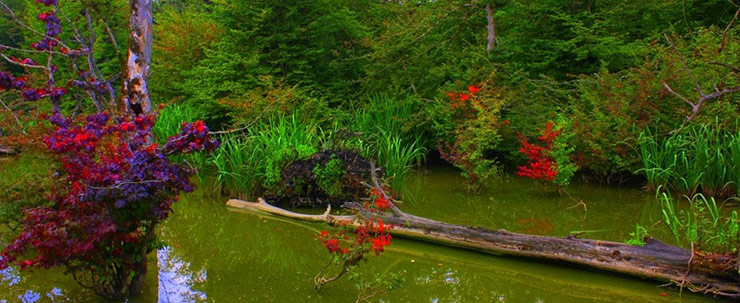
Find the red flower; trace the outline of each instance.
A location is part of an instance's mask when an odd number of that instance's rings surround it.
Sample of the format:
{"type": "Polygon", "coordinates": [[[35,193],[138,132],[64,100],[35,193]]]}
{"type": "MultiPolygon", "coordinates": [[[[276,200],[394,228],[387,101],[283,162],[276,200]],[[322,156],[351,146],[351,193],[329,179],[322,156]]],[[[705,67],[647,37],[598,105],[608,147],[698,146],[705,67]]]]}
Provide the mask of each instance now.
{"type": "Polygon", "coordinates": [[[479,92],[480,92],[480,88],[477,86],[473,84],[472,84],[468,87],[468,90],[471,94],[475,94],[479,92]]]}
{"type": "Polygon", "coordinates": [[[378,255],[385,250],[383,248],[391,243],[391,235],[389,234],[385,234],[387,235],[382,235],[375,238],[371,239],[372,244],[371,246],[371,250],[375,251],[376,255],[378,255]]]}
{"type": "Polygon", "coordinates": [[[556,163],[550,154],[554,139],[560,134],[560,130],[554,130],[555,124],[549,121],[538,139],[544,143],[544,146],[539,146],[529,143],[527,139],[520,134],[517,134],[521,141],[522,146],[519,151],[528,158],[529,162],[528,166],[521,166],[518,168],[517,175],[534,179],[538,179],[548,181],[554,181],[558,173],[558,168],[556,163]]]}
{"type": "Polygon", "coordinates": [[[203,121],[199,120],[194,123],[194,127],[195,127],[197,132],[199,133],[203,133],[207,131],[205,124],[203,121]]]}
{"type": "Polygon", "coordinates": [[[29,267],[33,265],[33,261],[32,261],[29,259],[25,260],[20,262],[20,266],[21,270],[22,270],[29,267]]]}
{"type": "Polygon", "coordinates": [[[460,100],[463,101],[468,101],[470,99],[470,95],[468,94],[460,94],[459,97],[460,100]]]}
{"type": "Polygon", "coordinates": [[[388,199],[381,195],[382,196],[378,196],[375,201],[375,206],[381,210],[382,211],[383,211],[390,207],[390,203],[388,199]]]}
{"type": "Polygon", "coordinates": [[[324,241],[324,244],[330,253],[336,252],[340,249],[338,244],[338,240],[336,239],[332,239],[330,240],[324,241]]]}

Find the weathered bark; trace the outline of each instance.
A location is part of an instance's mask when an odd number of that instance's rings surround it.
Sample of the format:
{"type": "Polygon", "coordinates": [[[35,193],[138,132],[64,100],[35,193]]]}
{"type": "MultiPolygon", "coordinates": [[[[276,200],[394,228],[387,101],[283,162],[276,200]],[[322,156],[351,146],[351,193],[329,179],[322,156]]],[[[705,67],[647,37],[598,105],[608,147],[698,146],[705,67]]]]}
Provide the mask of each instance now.
{"type": "MultiPolygon", "coordinates": [[[[634,246],[616,242],[582,239],[571,236],[564,238],[530,235],[514,233],[503,230],[494,230],[450,224],[411,215],[398,211],[394,211],[383,216],[383,221],[395,225],[391,232],[395,236],[399,236],[489,253],[525,257],[584,266],[627,275],[684,286],[693,291],[739,299],[740,283],[731,277],[715,275],[701,268],[689,267],[692,252],[683,248],[666,244],[650,238],[645,246],[634,246]]],[[[261,199],[256,203],[232,199],[227,202],[229,207],[272,214],[305,221],[333,223],[339,220],[349,220],[374,216],[366,211],[359,203],[347,203],[343,206],[356,212],[356,216],[333,216],[328,211],[322,215],[308,215],[295,213],[267,204],[261,199]]]]}
{"type": "Polygon", "coordinates": [[[5,155],[13,155],[17,153],[17,150],[14,148],[7,146],[0,145],[0,156],[5,155]]]}
{"type": "Polygon", "coordinates": [[[493,14],[493,8],[491,4],[487,4],[485,8],[487,15],[487,23],[488,21],[487,27],[488,33],[487,40],[487,55],[493,50],[494,46],[498,41],[496,36],[494,19],[493,14]]]}
{"type": "Polygon", "coordinates": [[[136,115],[151,112],[151,103],[149,94],[148,83],[150,70],[152,47],[152,33],[153,29],[152,8],[152,0],[130,0],[130,32],[127,57],[123,71],[123,90],[121,96],[124,113],[136,115]]]}

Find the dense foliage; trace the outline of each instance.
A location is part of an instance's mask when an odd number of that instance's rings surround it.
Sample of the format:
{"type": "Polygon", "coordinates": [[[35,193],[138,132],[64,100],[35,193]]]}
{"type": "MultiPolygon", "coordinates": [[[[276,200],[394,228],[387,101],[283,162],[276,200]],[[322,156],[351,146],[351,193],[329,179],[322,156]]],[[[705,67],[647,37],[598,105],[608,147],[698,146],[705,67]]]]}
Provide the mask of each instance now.
{"type": "MultiPolygon", "coordinates": [[[[415,146],[427,151],[438,151],[475,184],[523,164],[517,133],[529,138],[537,136],[546,116],[551,115],[569,130],[557,145],[574,151],[559,156],[563,163],[573,160],[583,177],[609,183],[631,179],[642,165],[635,147],[639,131],[649,126],[663,134],[682,125],[692,110],[683,100],[665,90],[664,83],[686,97],[697,94],[682,60],[706,91],[716,84],[728,88],[738,81],[729,69],[711,62],[737,64],[738,30],[733,27],[724,30],[737,8],[727,1],[676,2],[654,1],[641,2],[617,1],[607,3],[546,1],[492,2],[497,42],[489,53],[486,49],[486,2],[448,0],[417,3],[323,1],[297,4],[270,2],[164,3],[158,28],[166,35],[154,50],[163,54],[158,63],[161,85],[153,86],[153,93],[162,100],[175,100],[197,110],[198,116],[220,127],[241,126],[270,121],[281,115],[297,115],[297,119],[329,131],[339,125],[364,134],[356,148],[387,145],[377,138],[398,137],[401,146],[415,146]],[[372,113],[374,109],[386,107],[377,101],[392,100],[393,120],[372,113]],[[481,92],[472,93],[467,89],[471,84],[481,92]],[[194,27],[208,28],[203,31],[189,31],[194,27]]],[[[719,114],[729,126],[738,116],[733,109],[739,98],[734,94],[704,103],[701,113],[690,123],[710,121],[719,114]]],[[[375,147],[375,157],[385,157],[375,147]]]]}
{"type": "MultiPolygon", "coordinates": [[[[545,117],[552,114],[570,130],[560,143],[574,150],[570,157],[584,177],[605,182],[630,180],[642,165],[635,147],[638,133],[647,126],[663,134],[681,126],[693,110],[680,98],[666,90],[665,83],[682,96],[696,96],[693,77],[705,91],[737,85],[737,74],[716,62],[736,67],[738,63],[738,28],[728,25],[737,9],[732,1],[612,1],[604,4],[591,1],[429,1],[416,3],[379,1],[247,2],[177,0],[158,3],[155,8],[157,35],[151,89],[153,100],[189,111],[193,119],[204,119],[215,128],[231,128],[277,120],[279,116],[296,116],[298,121],[328,130],[343,128],[364,134],[350,143],[366,157],[381,158],[408,157],[413,161],[377,160],[389,164],[387,176],[403,175],[408,163],[421,160],[428,151],[434,159],[439,151],[476,184],[503,171],[513,171],[525,161],[520,155],[518,133],[530,138],[537,135],[545,117]],[[492,4],[496,39],[488,51],[486,5],[492,4]],[[390,120],[378,113],[390,108],[393,113],[390,120]],[[466,89],[471,83],[481,91],[473,94],[466,89]]],[[[45,62],[44,53],[24,53],[8,48],[33,44],[40,49],[54,45],[54,38],[80,40],[75,46],[55,46],[58,53],[79,67],[85,66],[86,47],[95,46],[99,72],[60,67],[55,76],[89,89],[108,82],[102,75],[112,74],[122,57],[118,49],[125,27],[121,13],[124,2],[61,3],[59,8],[84,10],[83,16],[69,19],[85,39],[75,39],[75,32],[59,31],[59,25],[68,26],[63,18],[34,9],[26,0],[7,2],[25,20],[39,17],[48,33],[46,40],[20,30],[10,30],[2,37],[3,52],[30,63],[45,62]],[[94,21],[91,31],[86,26],[87,17],[94,21]]],[[[715,115],[723,117],[722,123],[730,128],[737,117],[738,95],[727,95],[706,102],[691,123],[713,121],[715,115]]],[[[274,187],[280,167],[265,171],[265,184],[246,181],[251,192],[260,187],[274,187]]],[[[22,105],[12,98],[4,98],[17,117],[24,117],[37,106],[22,105]]],[[[32,99],[67,87],[30,89],[24,96],[32,99]]],[[[7,113],[1,124],[7,129],[15,120],[7,113]]],[[[209,165],[205,158],[188,160],[196,166],[209,165]]],[[[14,29],[12,20],[2,20],[0,27],[14,29]]],[[[80,108],[78,104],[62,104],[62,109],[80,108]]],[[[282,166],[293,160],[278,160],[270,162],[282,166]]],[[[90,102],[71,94],[78,103],[90,102]]],[[[230,170],[244,178],[248,174],[230,170]]],[[[26,83],[41,83],[41,78],[26,83]]]]}
{"type": "Polygon", "coordinates": [[[218,144],[209,138],[207,129],[202,121],[183,125],[181,134],[171,137],[162,147],[151,141],[151,131],[154,121],[154,116],[140,116],[132,120],[122,119],[112,122],[106,113],[87,116],[85,125],[80,126],[58,114],[49,118],[57,129],[43,140],[49,149],[56,155],[61,163],[61,171],[57,173],[52,206],[29,208],[23,221],[23,231],[2,253],[0,268],[4,268],[16,261],[22,269],[33,267],[65,266],[80,283],[107,297],[119,297],[127,294],[143,273],[141,267],[146,267],[146,254],[158,246],[154,231],[157,224],[168,217],[180,191],[190,192],[194,188],[189,179],[190,171],[169,161],[167,155],[215,149],[218,144]]]}
{"type": "MultiPolygon", "coordinates": [[[[740,110],[740,26],[736,26],[740,5],[737,0],[673,1],[512,0],[366,1],[336,0],[299,1],[171,0],[155,2],[151,98],[161,111],[160,116],[117,117],[116,103],[128,27],[128,1],[0,0],[0,147],[30,150],[41,147],[52,152],[61,164],[53,186],[25,176],[16,183],[5,182],[8,202],[0,206],[3,223],[18,219],[8,214],[29,205],[19,239],[6,248],[0,266],[45,267],[64,265],[83,283],[104,286],[97,291],[119,297],[137,277],[147,252],[157,247],[154,227],[167,216],[179,192],[192,189],[189,178],[194,170],[215,171],[217,188],[232,196],[249,200],[262,196],[300,202],[293,206],[319,206],[378,196],[365,190],[368,163],[376,162],[394,194],[400,193],[409,170],[426,162],[446,161],[468,179],[467,189],[477,191],[505,172],[564,186],[577,174],[585,181],[647,184],[650,189],[720,197],[737,196],[740,182],[740,110]],[[42,191],[52,187],[52,206],[37,197],[19,198],[17,191],[25,186],[42,191]],[[218,136],[223,144],[217,146],[209,136],[218,136]],[[195,151],[215,149],[213,156],[195,151]],[[203,121],[218,131],[210,134],[203,121]]],[[[355,266],[365,254],[380,250],[391,241],[381,220],[365,220],[358,229],[321,234],[320,239],[343,270],[355,266]]],[[[691,198],[692,214],[665,218],[675,235],[714,228],[736,234],[736,226],[726,222],[688,227],[706,209],[714,209],[712,199],[691,198]]],[[[729,254],[735,242],[712,243],[690,235],[690,242],[729,254]]],[[[645,231],[638,226],[633,235],[637,244],[645,231]]]]}

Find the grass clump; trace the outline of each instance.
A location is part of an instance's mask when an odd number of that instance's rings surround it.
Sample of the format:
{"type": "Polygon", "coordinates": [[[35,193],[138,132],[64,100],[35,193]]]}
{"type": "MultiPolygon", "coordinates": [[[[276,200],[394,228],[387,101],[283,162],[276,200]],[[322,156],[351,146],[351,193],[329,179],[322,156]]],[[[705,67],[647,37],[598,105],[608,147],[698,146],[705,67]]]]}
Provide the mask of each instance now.
{"type": "Polygon", "coordinates": [[[404,100],[398,100],[385,95],[370,97],[368,105],[357,110],[349,124],[351,129],[357,136],[347,141],[347,145],[360,151],[363,157],[377,159],[377,166],[385,168],[385,175],[390,181],[391,189],[400,190],[403,185],[406,175],[415,164],[420,165],[425,159],[427,151],[425,137],[422,130],[418,127],[419,111],[413,98],[409,97],[404,100]]]}
{"type": "Polygon", "coordinates": [[[258,124],[249,129],[246,136],[222,136],[221,146],[214,154],[212,162],[217,170],[217,181],[219,186],[245,198],[254,198],[266,192],[280,193],[281,173],[284,166],[292,161],[305,159],[318,151],[319,141],[318,126],[310,122],[301,122],[295,114],[290,116],[270,119],[266,123],[258,124]]]}
{"type": "Polygon", "coordinates": [[[728,215],[723,214],[722,208],[713,197],[707,198],[703,194],[698,194],[685,198],[688,203],[688,209],[679,209],[679,202],[666,193],[662,193],[660,198],[662,210],[663,222],[668,228],[674,237],[676,243],[685,245],[692,244],[698,250],[719,253],[737,253],[740,227],[737,210],[731,210],[728,215]]]}
{"type": "Polygon", "coordinates": [[[647,229],[643,226],[639,224],[635,224],[635,231],[629,233],[630,237],[630,238],[626,240],[626,243],[630,245],[637,246],[643,246],[646,244],[645,240],[648,235],[648,233],[647,229]]]}
{"type": "Polygon", "coordinates": [[[638,144],[643,165],[642,171],[645,175],[650,189],[655,190],[662,188],[678,193],[690,196],[701,193],[707,196],[720,197],[736,196],[738,192],[738,185],[740,181],[740,139],[738,133],[724,129],[715,124],[707,124],[689,127],[666,138],[661,139],[649,130],[643,131],[638,138],[638,144]]]}
{"type": "MultiPolygon", "coordinates": [[[[170,136],[174,136],[180,133],[183,123],[191,123],[203,118],[206,114],[198,109],[190,105],[183,103],[175,103],[166,106],[160,111],[155,124],[152,130],[156,139],[160,144],[164,144],[170,136]]],[[[197,171],[197,177],[202,178],[202,173],[211,163],[210,158],[206,152],[195,152],[188,154],[171,155],[172,160],[179,163],[185,163],[189,166],[197,171]]]]}
{"type": "MultiPolygon", "coordinates": [[[[295,195],[302,187],[296,185],[302,182],[313,183],[320,187],[306,190],[319,190],[331,198],[343,197],[341,183],[340,166],[345,159],[332,160],[309,169],[312,180],[285,180],[284,171],[288,166],[324,151],[355,151],[364,159],[373,159],[384,171],[384,175],[393,189],[400,191],[406,176],[413,166],[424,161],[426,153],[421,133],[414,121],[419,113],[412,99],[399,101],[387,96],[377,96],[370,99],[367,105],[346,116],[334,121],[333,126],[323,128],[313,119],[305,119],[297,112],[287,116],[278,116],[249,128],[244,135],[231,134],[221,138],[221,146],[213,155],[212,162],[217,171],[217,182],[220,187],[241,197],[253,199],[261,195],[295,195]]],[[[295,177],[310,177],[303,174],[295,177]]]]}

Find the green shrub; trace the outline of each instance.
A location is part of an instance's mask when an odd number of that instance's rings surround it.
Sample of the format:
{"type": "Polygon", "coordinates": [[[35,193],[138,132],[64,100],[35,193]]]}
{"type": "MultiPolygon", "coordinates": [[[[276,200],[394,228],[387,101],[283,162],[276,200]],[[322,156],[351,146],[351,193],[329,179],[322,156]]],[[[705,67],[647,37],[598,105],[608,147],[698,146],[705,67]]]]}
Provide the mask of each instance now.
{"type": "Polygon", "coordinates": [[[47,205],[51,203],[48,199],[50,184],[51,169],[49,165],[50,159],[39,152],[30,150],[25,152],[17,158],[10,160],[6,159],[0,163],[0,224],[4,224],[14,230],[23,214],[25,208],[47,205]]]}
{"type": "Polygon", "coordinates": [[[314,167],[313,173],[319,188],[322,191],[331,198],[336,198],[343,195],[343,187],[342,178],[344,175],[344,166],[342,161],[336,155],[332,155],[329,161],[324,165],[319,164],[314,167]]]}
{"type": "Polygon", "coordinates": [[[556,123],[560,134],[554,138],[552,148],[550,155],[554,160],[554,162],[557,167],[557,174],[553,183],[559,186],[567,186],[574,175],[578,168],[571,160],[571,156],[576,149],[568,143],[574,138],[574,134],[571,130],[571,123],[570,119],[560,117],[556,123]]]}
{"type": "Polygon", "coordinates": [[[506,124],[501,118],[501,111],[509,97],[504,88],[496,83],[494,74],[490,74],[485,83],[468,85],[465,91],[459,92],[455,91],[449,92],[444,99],[437,99],[432,109],[435,113],[433,120],[435,129],[439,135],[438,149],[442,158],[449,162],[461,170],[461,174],[469,181],[469,189],[475,191],[481,189],[489,180],[500,172],[499,160],[490,156],[490,152],[498,150],[502,138],[500,132],[501,127],[506,124]]]}

